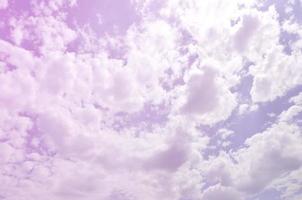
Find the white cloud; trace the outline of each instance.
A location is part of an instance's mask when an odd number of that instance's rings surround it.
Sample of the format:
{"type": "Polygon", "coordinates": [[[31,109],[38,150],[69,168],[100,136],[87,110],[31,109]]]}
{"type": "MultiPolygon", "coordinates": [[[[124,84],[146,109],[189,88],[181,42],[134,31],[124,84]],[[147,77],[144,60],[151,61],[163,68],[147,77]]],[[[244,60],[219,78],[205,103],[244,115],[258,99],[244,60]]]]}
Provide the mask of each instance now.
{"type": "Polygon", "coordinates": [[[4,143],[0,143],[1,153],[0,158],[1,156],[1,161],[0,163],[2,169],[3,165],[4,164],[8,163],[11,157],[14,150],[9,144],[4,143]]]}
{"type": "Polygon", "coordinates": [[[191,152],[191,145],[187,134],[185,133],[180,132],[175,134],[176,135],[171,138],[170,138],[168,142],[168,146],[163,149],[160,149],[153,154],[149,159],[146,164],[146,168],[149,169],[158,169],[160,170],[175,171],[191,158],[189,156],[191,152]]]}
{"type": "MultiPolygon", "coordinates": [[[[162,2],[151,14],[147,7],[158,3],[149,1],[138,3],[145,8],[139,21],[131,26],[124,35],[105,35],[101,37],[86,30],[71,30],[71,23],[62,15],[52,13],[69,11],[65,6],[75,5],[76,1],[57,0],[45,3],[35,2],[33,10],[35,16],[15,16],[10,22],[11,38],[18,47],[0,39],[0,55],[3,66],[0,73],[0,198],[13,199],[34,199],[59,200],[63,199],[116,200],[132,200],[136,199],[153,200],[199,199],[206,200],[238,200],[256,196],[269,187],[280,191],[284,198],[292,198],[300,185],[299,179],[302,163],[301,128],[294,124],[295,118],[301,110],[301,94],[291,99],[292,106],[281,114],[276,124],[264,131],[248,138],[243,146],[230,145],[246,137],[245,132],[232,132],[232,120],[224,122],[233,114],[243,114],[256,110],[259,102],[273,101],[301,83],[301,55],[295,46],[292,55],[285,54],[279,41],[280,27],[276,11],[272,7],[267,11],[257,11],[253,1],[201,1],[195,0],[162,2]],[[240,99],[238,86],[246,70],[253,76],[251,95],[252,101],[239,105],[238,113],[233,113],[240,99]],[[86,38],[78,49],[69,49],[69,45],[80,35],[86,38]],[[32,42],[31,52],[21,46],[27,42],[32,42]],[[123,53],[119,56],[113,56],[115,48],[123,53]],[[152,119],[164,114],[156,125],[152,119]],[[210,132],[203,133],[204,125],[209,125],[210,132]],[[147,110],[148,106],[156,108],[152,112],[147,110]],[[210,135],[218,129],[217,134],[210,135]],[[248,63],[253,63],[248,69],[248,63]],[[218,145],[213,149],[213,143],[218,145]]],[[[283,28],[298,34],[297,27],[286,27],[283,28]]],[[[241,126],[250,126],[242,122],[241,126]]]]}
{"type": "MultiPolygon", "coordinates": [[[[10,25],[12,30],[11,35],[16,44],[20,45],[24,41],[32,41],[38,45],[34,45],[30,48],[37,48],[36,50],[43,54],[47,54],[53,51],[64,51],[67,49],[67,45],[76,39],[77,35],[76,31],[71,29],[64,21],[64,18],[61,16],[54,16],[47,14],[40,13],[40,15],[33,16],[21,17],[17,19],[13,18],[10,21],[10,25]]],[[[44,5],[43,8],[37,8],[37,13],[44,9],[44,5]]]]}
{"type": "Polygon", "coordinates": [[[3,61],[16,67],[17,68],[29,69],[30,70],[32,69],[35,63],[35,59],[31,52],[20,47],[17,47],[3,40],[0,40],[0,48],[1,46],[0,54],[2,55],[3,59],[3,61]]]}
{"type": "Polygon", "coordinates": [[[203,72],[203,74],[195,74],[191,76],[188,82],[188,96],[185,104],[182,109],[183,109],[184,114],[185,113],[199,114],[198,113],[202,114],[210,112],[215,109],[217,104],[218,104],[218,88],[215,81],[216,75],[215,71],[213,69],[209,68],[205,68],[203,72]]]}
{"type": "Polygon", "coordinates": [[[7,0],[0,0],[0,11],[2,9],[6,9],[8,6],[9,5],[9,1],[7,0]]]}
{"type": "Polygon", "coordinates": [[[183,89],[178,96],[176,104],[176,109],[178,105],[180,114],[187,116],[192,119],[198,121],[202,124],[214,124],[220,121],[225,120],[230,116],[237,103],[235,94],[229,91],[223,79],[219,76],[219,72],[212,67],[213,66],[204,65],[199,69],[190,71],[190,72],[186,78],[186,84],[182,89],[183,89]]]}
{"type": "Polygon", "coordinates": [[[281,121],[292,121],[294,117],[298,115],[298,114],[302,112],[302,108],[301,106],[293,105],[295,106],[291,106],[288,110],[284,111],[280,114],[279,119],[281,121]]]}
{"type": "Polygon", "coordinates": [[[289,173],[274,181],[271,187],[272,188],[282,193],[281,198],[283,199],[290,199],[297,200],[301,198],[301,192],[300,194],[301,187],[302,181],[301,183],[302,173],[302,169],[300,166],[300,168],[289,173]]]}
{"type": "Polygon", "coordinates": [[[220,134],[221,139],[224,140],[225,140],[231,136],[234,135],[235,132],[232,130],[227,129],[223,128],[221,129],[219,129],[217,133],[219,136],[220,134]]]}
{"type": "Polygon", "coordinates": [[[255,197],[261,192],[271,189],[281,191],[281,196],[292,195],[291,190],[296,191],[295,187],[299,187],[299,183],[296,183],[294,179],[298,179],[297,170],[301,169],[302,163],[301,155],[302,151],[301,145],[302,139],[300,134],[301,130],[297,125],[281,122],[274,125],[263,132],[255,134],[246,140],[245,146],[229,153],[221,151],[217,157],[210,157],[210,159],[204,162],[201,172],[206,184],[204,188],[204,199],[221,199],[224,194],[227,196],[224,198],[236,198],[240,199],[250,197],[255,197]],[[296,175],[287,176],[292,173],[296,175]]]}
{"type": "Polygon", "coordinates": [[[302,140],[299,127],[290,124],[282,123],[274,125],[263,133],[256,134],[247,140],[246,143],[247,147],[239,150],[234,155],[240,169],[236,179],[236,186],[240,189],[247,192],[256,193],[263,190],[267,186],[274,180],[279,178],[283,174],[297,169],[302,165],[302,161],[301,157],[302,149],[300,144],[302,140]]]}
{"type": "Polygon", "coordinates": [[[292,103],[296,104],[297,105],[301,105],[302,103],[302,92],[299,93],[299,94],[295,96],[290,98],[289,102],[292,103]]]}
{"type": "Polygon", "coordinates": [[[25,107],[30,105],[36,97],[36,86],[33,78],[30,74],[30,72],[24,69],[19,69],[6,73],[4,73],[0,74],[0,81],[1,83],[0,88],[1,92],[0,97],[0,105],[3,109],[7,109],[11,111],[17,111],[21,109],[24,109],[25,107]],[[27,94],[25,98],[24,96],[25,92],[27,94]],[[14,88],[13,90],[11,89],[14,88]]]}
{"type": "Polygon", "coordinates": [[[282,52],[280,45],[273,50],[268,53],[266,58],[256,66],[253,66],[251,70],[254,77],[253,85],[251,91],[251,95],[254,102],[261,102],[272,101],[281,96],[285,95],[287,91],[288,91],[301,83],[301,62],[302,62],[300,53],[294,53],[293,55],[289,56],[282,52]],[[289,76],[292,79],[288,79],[289,76]]]}
{"type": "Polygon", "coordinates": [[[259,26],[260,20],[259,22],[258,15],[255,13],[251,13],[251,14],[242,16],[241,24],[236,32],[234,36],[234,46],[236,50],[240,52],[244,52],[246,48],[250,45],[250,41],[253,36],[254,35],[255,35],[259,26]]]}
{"type": "Polygon", "coordinates": [[[283,51],[283,47],[279,42],[281,27],[277,19],[278,15],[272,6],[267,12],[263,13],[258,12],[258,16],[262,19],[258,26],[258,31],[254,32],[255,35],[248,46],[249,50],[245,53],[253,64],[250,68],[250,73],[253,77],[253,84],[250,92],[253,102],[265,102],[272,101],[279,97],[283,96],[291,89],[300,84],[301,80],[300,67],[301,69],[301,56],[299,52],[295,51],[290,55],[288,55],[283,51]],[[289,81],[288,77],[292,77],[289,81]]]}
{"type": "Polygon", "coordinates": [[[287,122],[293,122],[293,121],[298,114],[302,112],[302,93],[299,93],[299,94],[295,96],[290,98],[289,102],[294,104],[288,108],[288,109],[284,111],[278,116],[278,120],[280,121],[287,122]]]}
{"type": "Polygon", "coordinates": [[[258,105],[256,104],[251,105],[247,104],[241,104],[238,109],[238,114],[240,115],[247,114],[247,113],[256,111],[258,109],[258,105]]]}
{"type": "Polygon", "coordinates": [[[239,192],[238,192],[232,188],[226,187],[220,185],[216,185],[209,188],[205,191],[203,195],[202,200],[222,200],[220,199],[229,200],[241,200],[242,198],[239,192]]]}

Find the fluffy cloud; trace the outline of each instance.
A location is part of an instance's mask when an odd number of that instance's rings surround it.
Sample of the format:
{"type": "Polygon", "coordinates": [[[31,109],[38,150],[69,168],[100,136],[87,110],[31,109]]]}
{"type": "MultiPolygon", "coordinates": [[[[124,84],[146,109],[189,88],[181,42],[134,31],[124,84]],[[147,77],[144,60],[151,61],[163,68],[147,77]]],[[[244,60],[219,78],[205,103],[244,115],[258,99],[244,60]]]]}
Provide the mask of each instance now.
{"type": "Polygon", "coordinates": [[[257,192],[262,190],[275,179],[279,178],[284,173],[299,169],[302,164],[302,159],[298,156],[302,150],[300,146],[301,140],[300,130],[298,126],[281,123],[272,127],[265,132],[253,136],[246,141],[247,148],[239,150],[235,155],[238,160],[240,168],[243,170],[241,173],[237,183],[238,187],[243,190],[249,192],[257,192]]]}
{"type": "Polygon", "coordinates": [[[179,95],[184,96],[183,98],[179,97],[178,102],[174,105],[179,105],[179,112],[184,115],[198,121],[203,124],[214,124],[220,121],[227,119],[231,114],[233,110],[237,105],[236,98],[236,94],[230,92],[229,88],[225,86],[225,80],[219,77],[219,72],[214,68],[205,64],[200,67],[202,69],[198,69],[190,71],[187,77],[185,77],[186,84],[184,88],[181,88],[182,90],[179,95]]]}
{"type": "Polygon", "coordinates": [[[234,36],[234,46],[237,51],[242,52],[249,46],[249,42],[251,39],[255,34],[259,26],[260,22],[257,15],[253,14],[247,14],[242,17],[242,18],[240,27],[239,27],[234,36]]]}
{"type": "MultiPolygon", "coordinates": [[[[136,19],[122,20],[120,12],[117,16],[106,16],[106,12],[94,13],[93,5],[80,1],[44,0],[27,3],[0,1],[0,13],[2,20],[0,27],[0,199],[15,200],[32,199],[61,200],[65,199],[110,200],[160,199],[165,200],[236,200],[261,198],[263,194],[275,191],[281,199],[299,199],[302,160],[300,115],[301,111],[301,53],[299,47],[299,38],[283,38],[285,32],[301,37],[300,25],[293,11],[282,13],[278,3],[259,1],[200,1],[196,0],[160,2],[156,0],[136,1],[124,1],[128,14],[136,19]],[[88,21],[80,14],[74,14],[81,9],[92,12],[88,21]],[[105,25],[100,22],[100,14],[102,19],[111,18],[115,25],[105,25]],[[266,116],[272,112],[276,113],[276,118],[266,116]],[[258,119],[250,124],[249,117],[258,119]]],[[[102,5],[114,6],[119,2],[103,0],[102,5]]]]}
{"type": "Polygon", "coordinates": [[[291,187],[300,187],[290,177],[291,172],[299,177],[298,173],[302,165],[302,161],[300,156],[302,149],[300,144],[302,139],[300,134],[301,130],[297,125],[281,122],[274,125],[263,132],[254,135],[245,141],[245,147],[240,148],[236,151],[231,153],[221,152],[217,157],[213,157],[204,163],[204,169],[202,174],[206,181],[205,189],[203,194],[205,199],[217,198],[219,199],[224,195],[228,198],[239,198],[238,199],[250,197],[255,198],[259,194],[267,189],[279,190],[284,195],[294,195],[290,193],[291,187]]]}
{"type": "Polygon", "coordinates": [[[298,52],[291,56],[285,55],[282,51],[281,47],[277,47],[270,52],[265,60],[259,66],[255,66],[252,70],[254,77],[253,85],[251,91],[251,96],[255,102],[262,102],[271,101],[277,98],[286,94],[286,92],[295,87],[298,86],[301,81],[300,78],[301,56],[298,52]],[[287,77],[292,77],[291,80],[287,80],[287,77]],[[270,74],[269,76],[266,74],[270,74]]]}
{"type": "Polygon", "coordinates": [[[9,4],[8,0],[1,0],[0,3],[0,9],[6,9],[7,8],[9,4]]]}
{"type": "Polygon", "coordinates": [[[294,120],[302,111],[302,93],[301,93],[296,96],[295,96],[290,99],[290,103],[293,103],[293,105],[286,110],[282,112],[279,116],[279,120],[282,121],[288,121],[290,122],[294,120]]]}
{"type": "Polygon", "coordinates": [[[231,188],[225,187],[219,185],[215,185],[207,189],[204,193],[202,199],[205,200],[218,200],[222,199],[229,200],[238,200],[242,199],[239,192],[236,191],[231,188]]]}

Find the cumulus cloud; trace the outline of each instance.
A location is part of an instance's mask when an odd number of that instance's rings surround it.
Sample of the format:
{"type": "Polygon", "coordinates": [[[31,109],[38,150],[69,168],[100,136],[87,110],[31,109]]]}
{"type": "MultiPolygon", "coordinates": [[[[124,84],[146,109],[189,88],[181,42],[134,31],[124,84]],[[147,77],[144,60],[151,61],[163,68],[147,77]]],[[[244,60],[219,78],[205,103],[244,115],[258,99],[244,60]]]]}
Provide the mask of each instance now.
{"type": "Polygon", "coordinates": [[[6,9],[7,8],[9,4],[8,0],[1,0],[0,3],[0,9],[6,9]]]}
{"type": "Polygon", "coordinates": [[[294,121],[297,116],[302,112],[302,106],[301,108],[302,100],[302,94],[300,93],[296,96],[292,97],[289,101],[291,103],[293,103],[293,105],[291,106],[286,110],[282,112],[279,116],[279,120],[282,121],[286,121],[290,122],[294,121]]]}
{"type": "Polygon", "coordinates": [[[301,57],[299,53],[295,54],[291,56],[285,55],[280,48],[277,47],[269,53],[266,60],[262,63],[261,67],[256,65],[252,72],[255,74],[252,88],[251,93],[252,99],[256,102],[260,102],[273,101],[278,97],[283,96],[291,89],[299,85],[301,81],[300,78],[300,62],[301,57]],[[287,77],[292,77],[291,80],[287,80],[287,77]]]}
{"type": "Polygon", "coordinates": [[[229,200],[238,200],[242,199],[239,192],[236,191],[231,188],[225,187],[218,185],[216,185],[209,188],[204,192],[203,197],[202,199],[207,200],[218,200],[222,199],[229,200]]]}
{"type": "Polygon", "coordinates": [[[216,123],[223,120],[227,119],[231,114],[237,103],[235,94],[230,92],[228,88],[224,84],[224,80],[219,75],[215,68],[205,65],[201,67],[201,70],[194,70],[189,74],[187,78],[187,82],[186,86],[182,95],[185,95],[185,98],[179,98],[180,109],[179,107],[180,113],[181,113],[190,117],[196,118],[196,120],[200,120],[202,124],[209,124],[216,123]]]}
{"type": "Polygon", "coordinates": [[[251,15],[244,15],[242,18],[241,26],[239,27],[234,36],[234,46],[239,52],[243,52],[249,45],[249,42],[253,36],[256,32],[260,23],[257,15],[249,14],[251,15]]]}
{"type": "Polygon", "coordinates": [[[90,3],[80,0],[31,1],[27,2],[1,0],[0,5],[0,126],[0,199],[15,200],[37,199],[56,200],[70,199],[87,200],[223,200],[261,199],[261,195],[275,191],[280,199],[299,199],[302,160],[301,137],[301,78],[300,23],[293,9],[284,13],[277,2],[255,1],[201,1],[197,0],[179,1],[136,0],[123,2],[124,9],[115,1],[104,0],[90,3]],[[115,11],[114,15],[102,9],[95,11],[99,3],[115,11]],[[284,32],[294,36],[286,39],[284,32]],[[270,113],[275,113],[275,117],[266,117],[270,113]]]}
{"type": "Polygon", "coordinates": [[[263,133],[254,135],[245,142],[248,148],[244,148],[238,151],[236,155],[240,162],[239,166],[242,167],[243,173],[237,183],[239,188],[248,192],[257,192],[262,190],[275,179],[279,178],[284,173],[292,171],[300,168],[302,164],[302,160],[298,155],[302,150],[300,146],[301,140],[300,130],[298,126],[281,123],[273,126],[263,133]],[[240,159],[246,159],[244,161],[240,159]]]}

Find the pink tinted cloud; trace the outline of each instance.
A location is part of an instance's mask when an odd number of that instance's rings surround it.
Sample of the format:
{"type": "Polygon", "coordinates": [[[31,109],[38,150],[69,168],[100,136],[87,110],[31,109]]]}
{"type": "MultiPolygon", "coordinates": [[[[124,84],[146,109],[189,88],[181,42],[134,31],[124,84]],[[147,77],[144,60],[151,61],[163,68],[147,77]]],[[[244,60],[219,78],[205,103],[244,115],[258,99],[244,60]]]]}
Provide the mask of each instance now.
{"type": "Polygon", "coordinates": [[[15,200],[39,199],[54,200],[72,199],[99,200],[217,200],[264,199],[269,196],[276,200],[283,199],[298,200],[301,196],[302,144],[301,129],[301,38],[301,22],[295,10],[302,5],[288,1],[284,7],[273,1],[233,1],[226,4],[222,0],[204,1],[193,0],[181,1],[168,0],[164,2],[153,0],[132,1],[112,0],[91,1],[77,0],[32,1],[0,0],[0,199],[15,200]],[[294,34],[295,38],[283,37],[283,32],[294,34]],[[290,52],[283,49],[290,48],[290,52]]]}

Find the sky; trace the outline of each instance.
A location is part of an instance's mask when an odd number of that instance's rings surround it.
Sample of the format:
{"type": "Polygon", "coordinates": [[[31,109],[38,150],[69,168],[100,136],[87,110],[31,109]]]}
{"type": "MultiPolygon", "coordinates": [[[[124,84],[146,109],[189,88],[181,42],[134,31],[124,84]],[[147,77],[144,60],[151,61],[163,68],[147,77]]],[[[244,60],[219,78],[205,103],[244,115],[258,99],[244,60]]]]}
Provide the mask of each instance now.
{"type": "Polygon", "coordinates": [[[240,200],[302,200],[302,0],[43,0],[0,0],[0,200],[240,200]]]}

